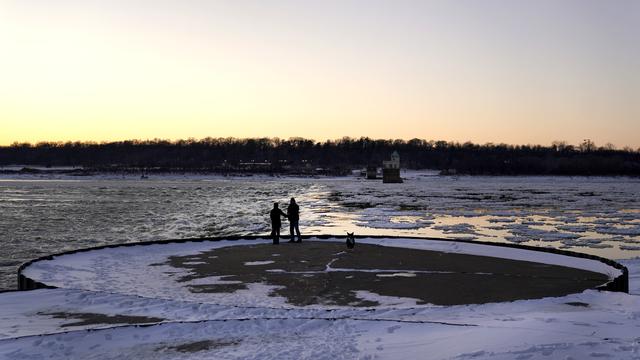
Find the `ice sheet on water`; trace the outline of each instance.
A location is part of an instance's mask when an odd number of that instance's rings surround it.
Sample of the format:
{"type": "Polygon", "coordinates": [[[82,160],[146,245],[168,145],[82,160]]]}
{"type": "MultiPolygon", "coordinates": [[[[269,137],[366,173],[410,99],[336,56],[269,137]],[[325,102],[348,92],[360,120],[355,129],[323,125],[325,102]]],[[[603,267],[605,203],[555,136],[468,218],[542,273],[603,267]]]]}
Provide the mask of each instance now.
{"type": "Polygon", "coordinates": [[[640,236],[640,225],[636,225],[634,226],[623,227],[615,226],[610,226],[608,227],[600,226],[595,229],[598,233],[605,234],[615,235],[636,236],[640,236]]]}
{"type": "Polygon", "coordinates": [[[356,214],[358,226],[371,227],[390,227],[385,219],[411,214],[416,222],[420,218],[435,223],[426,228],[413,229],[428,236],[459,234],[469,234],[469,228],[463,225],[458,228],[447,219],[458,218],[458,224],[472,223],[480,234],[489,229],[480,239],[492,241],[491,237],[497,236],[497,240],[510,236],[506,241],[525,242],[543,241],[567,248],[583,249],[589,242],[579,241],[583,237],[595,238],[599,235],[611,241],[619,241],[612,236],[619,235],[638,237],[637,227],[640,220],[640,181],[632,178],[485,177],[431,177],[415,177],[401,185],[382,184],[378,182],[343,182],[333,184],[332,198],[356,214]],[[367,204],[365,209],[355,209],[346,204],[367,204]],[[385,218],[381,219],[376,209],[384,209],[385,218]],[[607,207],[601,206],[606,201],[607,207]]]}
{"type": "Polygon", "coordinates": [[[588,225],[559,225],[555,227],[559,230],[571,232],[576,233],[583,233],[588,231],[592,231],[593,227],[588,225]]]}
{"type": "Polygon", "coordinates": [[[431,226],[434,222],[425,213],[414,211],[404,211],[400,212],[392,208],[380,207],[373,207],[364,209],[359,213],[358,218],[355,223],[355,225],[368,228],[387,229],[418,229],[431,226]]]}
{"type": "Polygon", "coordinates": [[[519,236],[505,236],[504,239],[510,242],[515,243],[522,243],[529,242],[531,239],[527,237],[519,236]]]}
{"type": "Polygon", "coordinates": [[[625,250],[630,250],[635,251],[640,250],[640,245],[619,245],[620,249],[625,250]]]}
{"type": "Polygon", "coordinates": [[[478,234],[474,225],[465,223],[459,223],[461,224],[447,225],[442,225],[434,226],[433,228],[441,231],[446,234],[467,234],[476,235],[478,234]]]}
{"type": "Polygon", "coordinates": [[[604,243],[603,244],[601,239],[582,239],[576,240],[572,239],[568,239],[566,240],[562,240],[561,242],[566,245],[575,246],[582,246],[594,248],[608,248],[612,247],[612,245],[604,243]]]}

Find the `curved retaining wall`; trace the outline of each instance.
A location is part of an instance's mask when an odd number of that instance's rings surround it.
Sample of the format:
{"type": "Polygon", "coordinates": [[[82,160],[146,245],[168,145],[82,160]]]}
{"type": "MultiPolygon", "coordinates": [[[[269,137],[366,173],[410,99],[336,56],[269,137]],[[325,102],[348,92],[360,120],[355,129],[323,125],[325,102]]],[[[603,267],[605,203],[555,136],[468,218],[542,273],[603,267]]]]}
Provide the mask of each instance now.
{"type": "MultiPolygon", "coordinates": [[[[508,243],[501,243],[478,241],[439,238],[396,236],[364,235],[360,235],[355,238],[395,238],[445,241],[522,249],[527,250],[550,253],[573,257],[588,259],[598,261],[617,269],[621,271],[621,274],[607,283],[597,287],[597,290],[613,291],[629,293],[629,282],[628,269],[624,266],[612,260],[593,255],[563,250],[508,243]]],[[[39,282],[27,277],[22,274],[23,270],[30,265],[36,262],[44,260],[51,260],[57,256],[77,253],[109,248],[146,245],[210,241],[233,240],[252,240],[263,239],[270,242],[272,238],[265,236],[227,236],[223,237],[193,238],[149,241],[106,245],[69,251],[46,256],[35,259],[21,265],[18,270],[18,290],[29,290],[45,288],[56,288],[39,282]]],[[[302,237],[305,239],[315,238],[319,239],[342,238],[346,237],[343,235],[310,235],[302,237]]]]}

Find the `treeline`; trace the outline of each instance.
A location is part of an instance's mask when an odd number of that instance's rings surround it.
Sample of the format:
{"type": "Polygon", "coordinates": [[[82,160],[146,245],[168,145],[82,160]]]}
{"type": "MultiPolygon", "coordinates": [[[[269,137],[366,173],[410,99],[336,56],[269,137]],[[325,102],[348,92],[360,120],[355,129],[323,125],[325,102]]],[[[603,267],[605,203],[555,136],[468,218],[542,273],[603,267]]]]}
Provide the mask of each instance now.
{"type": "Polygon", "coordinates": [[[86,169],[108,170],[128,168],[179,171],[259,171],[276,173],[306,169],[330,169],[332,173],[342,173],[349,169],[370,166],[380,166],[395,150],[401,155],[401,167],[412,169],[438,169],[446,173],[500,175],[640,175],[640,151],[627,148],[620,150],[610,145],[600,147],[588,140],[576,146],[556,141],[551,146],[463,143],[417,139],[407,140],[383,140],[365,138],[345,138],[320,142],[302,138],[279,139],[275,138],[212,138],[171,141],[156,139],[98,143],[88,142],[44,142],[35,144],[15,143],[9,146],[0,147],[0,167],[15,164],[51,167],[68,166],[80,166],[86,169]]]}

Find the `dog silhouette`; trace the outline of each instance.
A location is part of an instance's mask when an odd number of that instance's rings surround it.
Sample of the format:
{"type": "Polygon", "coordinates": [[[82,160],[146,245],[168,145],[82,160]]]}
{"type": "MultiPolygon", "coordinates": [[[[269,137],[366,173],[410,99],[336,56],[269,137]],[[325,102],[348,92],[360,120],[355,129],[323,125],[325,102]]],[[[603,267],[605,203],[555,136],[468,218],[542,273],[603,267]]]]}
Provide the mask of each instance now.
{"type": "Polygon", "coordinates": [[[355,245],[355,241],[354,232],[351,233],[347,232],[346,244],[348,249],[353,249],[355,245]]]}

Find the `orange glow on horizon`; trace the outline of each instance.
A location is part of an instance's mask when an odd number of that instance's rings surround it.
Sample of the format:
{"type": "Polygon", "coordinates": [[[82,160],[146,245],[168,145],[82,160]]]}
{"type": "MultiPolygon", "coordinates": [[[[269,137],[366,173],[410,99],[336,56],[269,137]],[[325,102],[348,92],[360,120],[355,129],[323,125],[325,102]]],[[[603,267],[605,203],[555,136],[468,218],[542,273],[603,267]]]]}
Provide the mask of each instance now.
{"type": "Polygon", "coordinates": [[[640,14],[638,3],[624,1],[607,5],[569,1],[558,9],[555,18],[547,17],[548,5],[500,3],[507,18],[500,17],[490,4],[446,4],[420,1],[388,6],[375,2],[367,6],[357,2],[312,4],[284,1],[280,6],[266,7],[259,3],[195,2],[155,5],[138,2],[102,5],[68,0],[55,4],[8,1],[0,7],[0,146],[18,142],[61,141],[118,141],[128,139],[178,139],[214,137],[301,137],[320,140],[348,137],[390,138],[548,145],[558,139],[575,145],[588,138],[599,144],[640,147],[640,77],[636,75],[640,14]]]}

